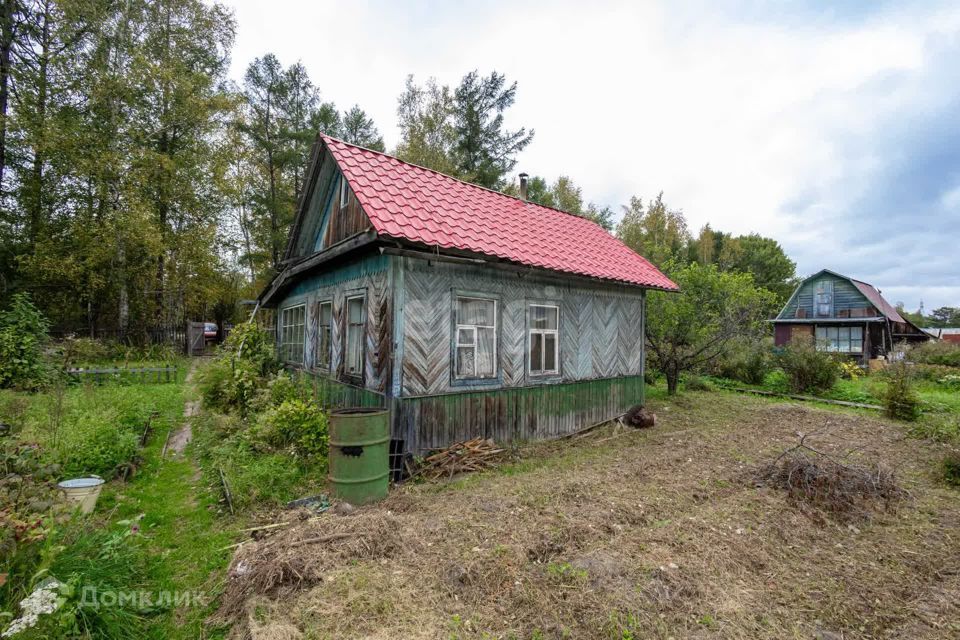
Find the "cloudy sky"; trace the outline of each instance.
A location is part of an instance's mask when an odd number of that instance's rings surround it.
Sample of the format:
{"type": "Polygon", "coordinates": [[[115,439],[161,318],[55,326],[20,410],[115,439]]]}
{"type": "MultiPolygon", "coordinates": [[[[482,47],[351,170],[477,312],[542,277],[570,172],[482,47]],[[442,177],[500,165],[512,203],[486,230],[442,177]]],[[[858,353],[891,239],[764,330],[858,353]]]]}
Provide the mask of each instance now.
{"type": "Polygon", "coordinates": [[[344,108],[356,103],[372,115],[391,149],[398,140],[394,111],[407,74],[453,84],[468,70],[499,71],[518,82],[517,102],[508,115],[509,124],[535,128],[536,138],[520,157],[517,169],[552,178],[565,173],[582,186],[586,200],[617,207],[634,193],[648,199],[662,190],[669,205],[683,209],[694,233],[708,221],[713,228],[736,233],[758,232],[778,239],[805,275],[826,267],[877,285],[892,302],[903,301],[909,309],[960,304],[960,3],[808,2],[507,2],[360,2],[236,0],[237,40],[232,75],[239,80],[250,59],[272,51],[287,65],[301,59],[325,98],[344,108]]]}

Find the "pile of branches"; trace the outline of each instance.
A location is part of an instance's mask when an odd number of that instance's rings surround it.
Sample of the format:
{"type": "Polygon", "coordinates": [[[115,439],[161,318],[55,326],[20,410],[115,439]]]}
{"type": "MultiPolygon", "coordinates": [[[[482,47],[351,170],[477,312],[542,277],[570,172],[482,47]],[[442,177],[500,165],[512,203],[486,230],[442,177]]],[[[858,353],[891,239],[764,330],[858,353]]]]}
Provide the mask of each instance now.
{"type": "Polygon", "coordinates": [[[880,463],[867,467],[849,464],[814,448],[806,443],[808,435],[801,435],[799,444],[784,451],[772,462],[762,467],[756,474],[755,481],[758,485],[765,485],[786,491],[790,500],[796,504],[816,507],[841,520],[868,518],[875,504],[879,503],[888,510],[895,506],[908,495],[898,484],[893,470],[880,463]]]}
{"type": "Polygon", "coordinates": [[[506,450],[497,447],[493,440],[489,439],[476,438],[468,441],[454,443],[448,447],[435,452],[425,458],[422,464],[415,474],[430,479],[448,478],[460,473],[478,471],[492,467],[506,450]]]}

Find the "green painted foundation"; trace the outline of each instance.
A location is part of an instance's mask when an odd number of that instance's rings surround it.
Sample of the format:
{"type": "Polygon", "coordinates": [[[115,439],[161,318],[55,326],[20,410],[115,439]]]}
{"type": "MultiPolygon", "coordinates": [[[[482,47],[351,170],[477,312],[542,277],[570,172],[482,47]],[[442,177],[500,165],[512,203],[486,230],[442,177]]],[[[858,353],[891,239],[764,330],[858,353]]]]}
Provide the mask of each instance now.
{"type": "Polygon", "coordinates": [[[389,447],[390,443],[389,414],[388,410],[359,407],[335,411],[330,415],[329,478],[334,494],[338,499],[357,505],[367,504],[386,497],[389,485],[389,447]]]}

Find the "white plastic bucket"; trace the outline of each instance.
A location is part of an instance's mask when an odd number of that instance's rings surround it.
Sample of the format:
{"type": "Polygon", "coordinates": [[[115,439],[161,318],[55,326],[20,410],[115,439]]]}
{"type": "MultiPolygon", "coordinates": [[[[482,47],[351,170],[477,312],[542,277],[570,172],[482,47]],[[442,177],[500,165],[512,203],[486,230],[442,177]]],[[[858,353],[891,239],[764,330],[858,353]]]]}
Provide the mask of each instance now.
{"type": "Polygon", "coordinates": [[[82,514],[88,514],[93,512],[103,485],[105,481],[96,476],[66,480],[58,483],[58,487],[64,494],[68,501],[79,503],[79,508],[82,514]]]}

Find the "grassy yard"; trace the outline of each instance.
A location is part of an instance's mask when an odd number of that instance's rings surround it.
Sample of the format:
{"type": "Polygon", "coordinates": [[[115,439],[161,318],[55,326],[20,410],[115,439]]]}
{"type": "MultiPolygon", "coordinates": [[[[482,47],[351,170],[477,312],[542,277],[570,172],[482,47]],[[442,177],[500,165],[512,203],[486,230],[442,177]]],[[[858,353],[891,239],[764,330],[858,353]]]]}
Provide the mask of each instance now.
{"type": "MultiPolygon", "coordinates": [[[[184,425],[184,404],[195,396],[192,386],[184,384],[185,366],[177,384],[80,385],[38,394],[0,392],[0,416],[18,427],[20,441],[38,441],[51,459],[79,472],[93,468],[107,478],[115,454],[108,442],[138,437],[151,413],[152,432],[145,448],[137,449],[132,459],[137,467],[129,481],[114,480],[106,484],[94,515],[51,524],[47,540],[62,547],[55,555],[42,550],[39,563],[62,582],[74,577],[81,586],[97,585],[99,592],[112,590],[145,593],[158,605],[142,611],[138,605],[104,615],[85,614],[103,637],[196,638],[211,631],[202,627],[222,588],[223,571],[230,558],[230,546],[240,521],[218,512],[219,493],[205,482],[188,446],[187,454],[159,456],[169,433],[184,425]],[[137,528],[135,536],[126,533],[137,528]]],[[[7,589],[29,582],[29,575],[20,575],[10,574],[7,589]]]]}
{"type": "Polygon", "coordinates": [[[902,426],[877,418],[875,412],[832,411],[722,392],[689,394],[667,399],[654,389],[651,405],[658,415],[658,427],[648,431],[598,430],[585,437],[522,447],[512,462],[494,471],[439,483],[410,484],[394,490],[388,501],[347,516],[329,514],[242,548],[235,562],[220,613],[234,616],[257,638],[860,638],[883,637],[938,638],[960,635],[960,495],[941,480],[938,465],[949,445],[908,438],[902,426]],[[910,497],[894,509],[878,508],[865,520],[841,521],[788,502],[781,491],[754,485],[753,471],[798,441],[797,432],[813,434],[807,442],[838,457],[855,448],[849,462],[890,464],[910,497]],[[298,544],[316,536],[331,540],[322,544],[298,544]]]}

